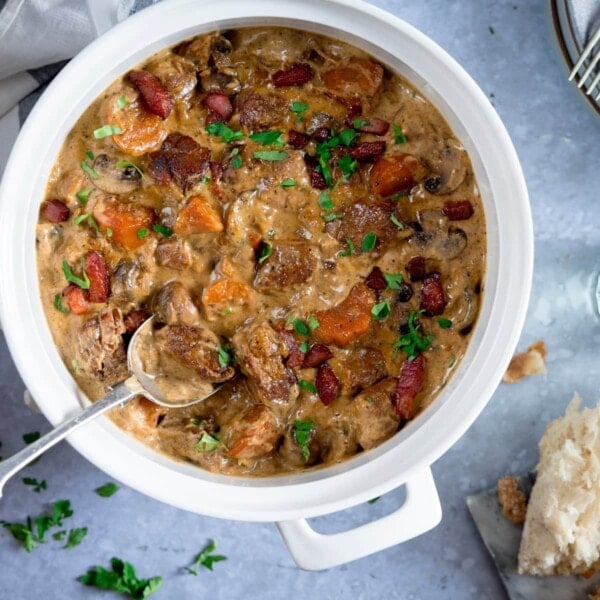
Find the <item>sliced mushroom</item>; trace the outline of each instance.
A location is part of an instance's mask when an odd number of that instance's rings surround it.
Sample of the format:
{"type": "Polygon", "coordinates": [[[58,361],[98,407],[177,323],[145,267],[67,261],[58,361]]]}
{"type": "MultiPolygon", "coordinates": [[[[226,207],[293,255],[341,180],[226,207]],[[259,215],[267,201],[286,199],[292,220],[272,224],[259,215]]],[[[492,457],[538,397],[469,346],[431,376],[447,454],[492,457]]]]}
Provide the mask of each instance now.
{"type": "Polygon", "coordinates": [[[411,242],[419,247],[421,253],[428,259],[443,261],[451,260],[457,257],[463,252],[467,245],[468,241],[467,235],[464,230],[456,227],[452,227],[446,228],[447,219],[442,215],[440,211],[426,210],[418,213],[418,221],[415,225],[420,226],[421,232],[416,228],[416,232],[411,238],[411,242]]]}
{"type": "Polygon", "coordinates": [[[457,142],[449,141],[435,157],[428,156],[428,161],[432,171],[431,176],[426,180],[424,184],[427,191],[433,194],[449,194],[458,188],[462,183],[466,177],[467,169],[466,155],[462,149],[458,147],[457,142]]]}
{"type": "Polygon", "coordinates": [[[106,154],[100,154],[96,158],[93,164],[94,171],[98,174],[98,178],[92,180],[93,184],[99,189],[107,193],[117,195],[131,193],[138,189],[141,179],[141,174],[135,167],[129,164],[126,166],[117,166],[121,163],[115,158],[110,157],[106,154]]]}

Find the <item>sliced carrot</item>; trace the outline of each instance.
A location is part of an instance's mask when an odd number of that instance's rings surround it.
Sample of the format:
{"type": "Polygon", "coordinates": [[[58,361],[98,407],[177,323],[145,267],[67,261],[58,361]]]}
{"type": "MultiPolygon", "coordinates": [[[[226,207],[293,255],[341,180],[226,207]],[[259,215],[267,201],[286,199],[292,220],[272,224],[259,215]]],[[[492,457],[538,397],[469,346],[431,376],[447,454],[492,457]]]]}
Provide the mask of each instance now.
{"type": "Polygon", "coordinates": [[[74,284],[70,284],[63,290],[62,294],[70,310],[75,314],[80,315],[86,313],[89,308],[88,296],[87,291],[74,284]]]}
{"type": "Polygon", "coordinates": [[[123,202],[113,199],[107,199],[97,203],[93,210],[93,215],[102,231],[106,236],[107,230],[111,230],[110,240],[128,250],[134,250],[145,242],[146,235],[151,228],[155,221],[155,214],[152,209],[143,205],[123,202]]]}
{"type": "Polygon", "coordinates": [[[331,343],[341,347],[347,346],[367,332],[372,322],[371,310],[375,302],[374,293],[363,283],[358,283],[352,287],[347,297],[339,304],[332,308],[317,312],[316,315],[319,325],[314,332],[315,338],[326,344],[331,343]]]}
{"type": "Polygon", "coordinates": [[[152,114],[144,108],[139,99],[120,109],[113,98],[107,99],[109,109],[105,117],[107,124],[118,126],[123,133],[112,135],[112,142],[127,155],[140,156],[150,152],[159,150],[168,132],[163,120],[159,116],[152,114]]]}
{"type": "Polygon", "coordinates": [[[192,196],[187,203],[179,213],[174,228],[175,233],[182,235],[188,235],[197,233],[216,232],[221,232],[224,228],[223,223],[219,214],[211,205],[208,199],[201,196],[192,196]]]}
{"type": "Polygon", "coordinates": [[[345,95],[349,94],[353,94],[373,96],[378,92],[382,84],[384,71],[382,66],[366,59],[354,57],[351,61],[351,66],[343,66],[334,68],[323,73],[322,78],[323,82],[328,89],[334,92],[345,95]]]}
{"type": "Polygon", "coordinates": [[[378,159],[373,166],[370,173],[370,181],[374,191],[381,196],[388,196],[398,193],[408,191],[428,175],[428,168],[417,158],[409,154],[400,153],[392,156],[383,156],[378,159]]]}
{"type": "Polygon", "coordinates": [[[222,279],[205,288],[202,295],[202,303],[208,318],[213,318],[222,314],[226,311],[235,306],[249,304],[253,298],[254,294],[252,288],[247,284],[230,279],[222,279]]]}

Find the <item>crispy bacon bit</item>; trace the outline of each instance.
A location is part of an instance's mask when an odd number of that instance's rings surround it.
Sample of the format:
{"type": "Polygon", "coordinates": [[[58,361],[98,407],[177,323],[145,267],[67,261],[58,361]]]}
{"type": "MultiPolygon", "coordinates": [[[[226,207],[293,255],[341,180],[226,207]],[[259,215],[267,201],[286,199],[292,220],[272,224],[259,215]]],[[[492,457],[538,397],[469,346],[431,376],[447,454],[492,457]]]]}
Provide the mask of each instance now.
{"type": "Polygon", "coordinates": [[[415,397],[421,389],[423,384],[424,374],[425,359],[422,355],[418,355],[413,361],[406,360],[402,365],[400,374],[398,378],[396,388],[392,395],[392,402],[398,415],[406,421],[410,418],[413,411],[415,397]]]}
{"type": "Polygon", "coordinates": [[[364,133],[370,133],[376,135],[385,135],[389,129],[390,123],[382,119],[375,117],[369,117],[371,118],[365,119],[366,123],[362,124],[357,130],[364,133]]]}
{"type": "Polygon", "coordinates": [[[472,204],[469,200],[461,200],[457,201],[446,201],[442,209],[442,213],[451,221],[468,219],[473,215],[474,211],[472,204]]]}
{"type": "Polygon", "coordinates": [[[159,151],[150,155],[151,159],[149,172],[158,184],[164,185],[172,178],[179,187],[185,192],[201,180],[209,167],[210,150],[199,145],[192,137],[178,133],[172,133],[166,138],[159,151]]]}
{"type": "Polygon", "coordinates": [[[227,95],[221,92],[211,92],[204,98],[203,102],[209,109],[213,113],[220,117],[222,121],[228,121],[231,117],[234,111],[230,100],[227,95]]]}
{"type": "Polygon", "coordinates": [[[426,265],[425,258],[421,256],[415,256],[409,260],[405,267],[411,281],[412,282],[421,281],[425,278],[426,274],[426,265]]]}
{"type": "Polygon", "coordinates": [[[315,381],[315,385],[317,389],[317,393],[320,399],[325,406],[328,406],[332,401],[336,399],[339,394],[340,386],[340,381],[330,366],[326,364],[322,364],[318,369],[315,381]]]}
{"type": "Polygon", "coordinates": [[[288,133],[288,144],[293,148],[299,150],[303,149],[308,143],[310,139],[308,135],[291,129],[288,133]]]}
{"type": "Polygon", "coordinates": [[[101,254],[94,250],[92,250],[87,253],[85,261],[85,265],[84,269],[90,280],[89,293],[89,301],[101,303],[106,302],[110,294],[110,280],[104,259],[101,254]]]}
{"type": "Polygon", "coordinates": [[[420,308],[425,311],[426,316],[433,316],[442,314],[446,305],[446,301],[443,287],[439,273],[434,272],[427,275],[424,279],[422,284],[420,308]]]}
{"type": "Polygon", "coordinates": [[[138,309],[131,312],[124,316],[124,325],[126,329],[126,333],[133,334],[151,315],[147,310],[143,309],[138,309]]]}
{"type": "Polygon", "coordinates": [[[43,202],[41,209],[41,215],[49,221],[53,223],[58,223],[67,221],[70,216],[70,211],[66,204],[60,200],[56,199],[51,199],[43,202]]]}
{"type": "Polygon", "coordinates": [[[302,366],[305,354],[299,349],[299,344],[292,331],[286,330],[282,324],[275,326],[275,329],[279,334],[289,353],[285,363],[290,369],[299,368],[302,366]]]}
{"type": "Polygon", "coordinates": [[[387,283],[380,268],[375,266],[369,274],[365,280],[365,284],[371,289],[377,291],[382,291],[386,289],[387,283]]]}
{"type": "Polygon", "coordinates": [[[332,138],[331,129],[325,126],[321,127],[318,127],[312,134],[313,139],[317,142],[323,142],[327,141],[332,138]]]}
{"type": "Polygon", "coordinates": [[[223,117],[218,114],[211,111],[210,110],[205,118],[205,126],[207,126],[214,123],[220,122],[224,122],[225,120],[223,117]]]}
{"type": "Polygon", "coordinates": [[[376,141],[372,142],[366,142],[360,143],[350,150],[350,156],[360,162],[374,162],[385,150],[387,144],[383,141],[376,141]]]}
{"type": "Polygon", "coordinates": [[[312,368],[317,367],[328,360],[333,357],[333,352],[326,346],[322,344],[313,344],[304,357],[302,368],[312,368]]]}
{"type": "Polygon", "coordinates": [[[173,102],[168,92],[158,78],[148,71],[142,70],[137,71],[133,71],[129,73],[129,78],[138,89],[149,111],[158,116],[164,120],[170,115],[173,107],[173,102]]]}
{"type": "Polygon", "coordinates": [[[323,190],[328,188],[327,184],[321,173],[317,172],[317,166],[318,164],[315,158],[307,154],[304,157],[304,159],[309,175],[311,186],[316,189],[323,190]]]}
{"type": "Polygon", "coordinates": [[[310,65],[305,63],[296,63],[290,67],[278,71],[272,75],[272,82],[277,87],[282,87],[301,86],[308,82],[312,77],[313,74],[310,65]]]}
{"type": "Polygon", "coordinates": [[[64,297],[69,308],[73,313],[78,315],[86,313],[89,307],[88,298],[88,292],[74,284],[69,284],[62,292],[62,296],[64,297]]]}

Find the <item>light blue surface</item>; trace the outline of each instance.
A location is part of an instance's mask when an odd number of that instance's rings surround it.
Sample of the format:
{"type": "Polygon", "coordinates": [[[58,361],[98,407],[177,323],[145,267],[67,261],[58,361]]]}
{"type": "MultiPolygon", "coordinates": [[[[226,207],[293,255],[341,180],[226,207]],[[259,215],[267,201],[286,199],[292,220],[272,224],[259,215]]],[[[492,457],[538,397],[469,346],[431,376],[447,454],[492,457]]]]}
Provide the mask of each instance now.
{"type": "MultiPolygon", "coordinates": [[[[76,514],[64,523],[68,528],[87,526],[90,532],[79,547],[66,551],[52,539],[28,555],[5,530],[0,531],[0,599],[110,598],[119,596],[83,587],[75,578],[94,565],[107,565],[113,555],[135,563],[141,576],[163,575],[166,583],[153,599],[203,598],[220,599],[344,598],[459,599],[504,599],[501,583],[467,512],[465,496],[492,485],[500,475],[527,471],[536,461],[538,440],[547,422],[562,412],[575,388],[589,405],[600,398],[600,321],[593,305],[593,278],[600,270],[600,121],[566,81],[566,69],[555,45],[547,4],[540,0],[516,1],[378,0],[375,4],[401,17],[431,37],[457,59],[491,97],[518,150],[529,187],[536,235],[536,259],[533,295],[520,347],[544,338],[549,348],[548,375],[500,387],[483,413],[461,440],[433,466],[444,512],[442,523],[434,530],[410,542],[328,572],[308,573],[297,570],[274,525],[231,522],[184,513],[124,487],[112,498],[102,499],[92,491],[109,479],[63,443],[10,482],[0,503],[0,520],[17,521],[42,513],[52,501],[70,498],[76,514]],[[212,537],[229,560],[216,564],[214,572],[203,570],[196,578],[180,571],[212,537]],[[38,494],[22,484],[21,475],[47,480],[48,489],[38,494]]],[[[23,385],[2,343],[0,367],[0,456],[8,456],[22,447],[22,433],[49,429],[45,418],[32,412],[22,403],[23,385]]],[[[313,521],[318,530],[330,533],[390,511],[401,502],[401,491],[389,494],[376,503],[313,521]]]]}

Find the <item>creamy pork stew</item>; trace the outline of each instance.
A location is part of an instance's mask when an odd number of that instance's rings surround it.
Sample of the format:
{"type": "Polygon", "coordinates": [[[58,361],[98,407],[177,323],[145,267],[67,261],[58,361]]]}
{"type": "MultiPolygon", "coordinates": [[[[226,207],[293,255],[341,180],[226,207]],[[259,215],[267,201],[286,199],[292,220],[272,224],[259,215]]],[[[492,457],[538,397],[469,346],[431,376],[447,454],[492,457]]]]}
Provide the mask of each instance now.
{"type": "Polygon", "coordinates": [[[359,49],[319,35],[276,27],[210,33],[163,51],[117,80],[86,110],[68,136],[53,169],[36,231],[40,291],[55,344],[78,385],[94,400],[127,376],[126,349],[132,333],[152,314],[157,322],[153,362],[167,383],[170,375],[191,385],[225,381],[221,390],[204,402],[184,409],[160,407],[141,397],[110,415],[119,426],[153,448],[211,471],[234,475],[275,475],[339,462],[383,443],[431,403],[464,356],[481,302],[486,246],[484,212],[469,157],[435,107],[414,88],[359,49]]]}

